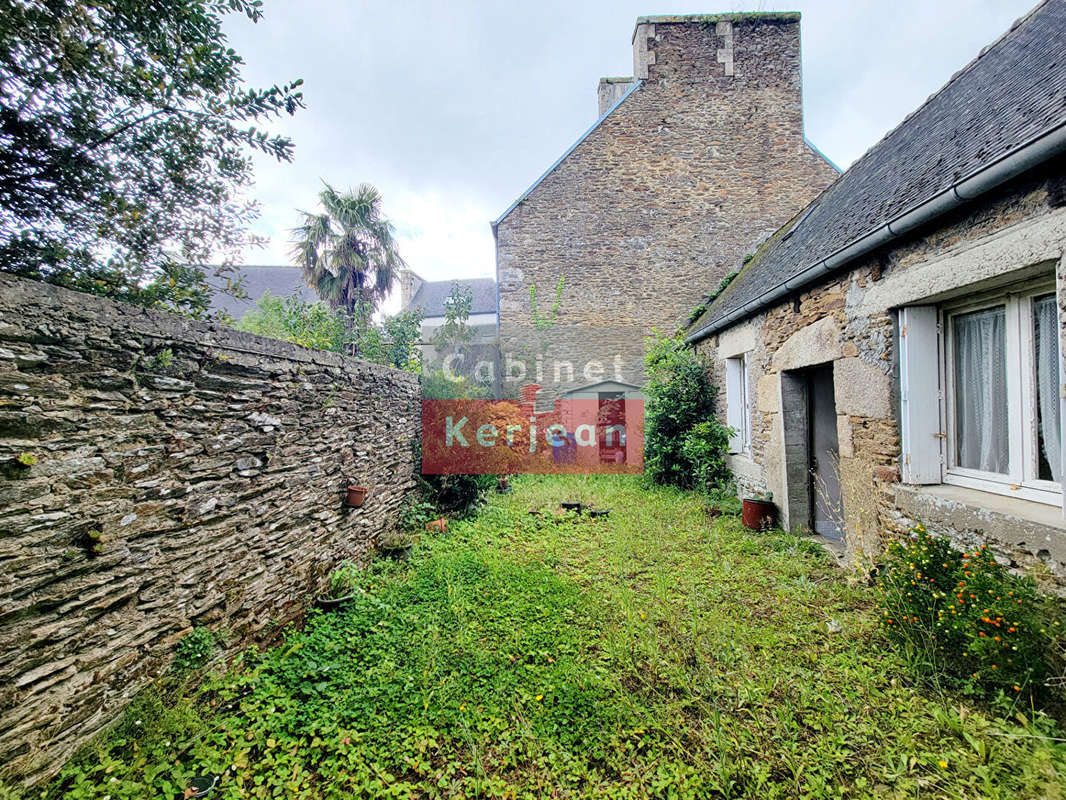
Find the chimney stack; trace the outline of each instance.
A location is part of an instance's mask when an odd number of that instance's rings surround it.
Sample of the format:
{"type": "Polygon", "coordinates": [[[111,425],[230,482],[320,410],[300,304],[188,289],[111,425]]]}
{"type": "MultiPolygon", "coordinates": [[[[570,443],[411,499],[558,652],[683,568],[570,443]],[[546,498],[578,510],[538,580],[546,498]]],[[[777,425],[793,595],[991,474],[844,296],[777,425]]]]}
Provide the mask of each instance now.
{"type": "Polygon", "coordinates": [[[409,269],[401,269],[399,276],[401,299],[401,310],[406,310],[421,286],[425,282],[419,276],[409,269]]]}

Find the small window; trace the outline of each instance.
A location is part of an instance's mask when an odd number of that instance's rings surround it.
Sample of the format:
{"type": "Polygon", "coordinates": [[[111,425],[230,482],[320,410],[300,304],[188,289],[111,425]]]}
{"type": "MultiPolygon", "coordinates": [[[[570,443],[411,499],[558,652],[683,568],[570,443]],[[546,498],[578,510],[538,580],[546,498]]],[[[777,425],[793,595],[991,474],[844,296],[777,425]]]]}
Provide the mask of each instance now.
{"type": "Polygon", "coordinates": [[[945,337],[944,355],[946,437],[945,482],[1056,504],[1061,503],[1061,421],[1059,409],[1060,388],[1057,302],[1048,285],[942,309],[942,330],[945,337]]]}
{"type": "Polygon", "coordinates": [[[730,441],[730,453],[750,454],[750,420],[751,416],[749,404],[748,379],[748,356],[745,354],[740,356],[726,359],[726,389],[727,423],[735,432],[730,441]]]}

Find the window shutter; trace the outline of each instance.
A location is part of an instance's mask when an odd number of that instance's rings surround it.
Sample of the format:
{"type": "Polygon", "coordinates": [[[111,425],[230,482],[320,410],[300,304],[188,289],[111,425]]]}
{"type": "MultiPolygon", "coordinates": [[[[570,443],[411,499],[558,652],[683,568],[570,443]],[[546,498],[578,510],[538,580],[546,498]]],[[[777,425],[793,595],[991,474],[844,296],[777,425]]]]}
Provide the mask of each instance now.
{"type": "Polygon", "coordinates": [[[729,449],[731,453],[741,453],[743,448],[744,412],[743,360],[739,358],[727,358],[726,363],[726,385],[727,425],[734,430],[734,435],[730,438],[729,449]]]}
{"type": "Polygon", "coordinates": [[[940,364],[937,310],[935,306],[914,306],[901,309],[899,314],[900,336],[900,375],[902,454],[902,482],[912,484],[929,484],[942,482],[942,445],[940,403],[940,364]]]}

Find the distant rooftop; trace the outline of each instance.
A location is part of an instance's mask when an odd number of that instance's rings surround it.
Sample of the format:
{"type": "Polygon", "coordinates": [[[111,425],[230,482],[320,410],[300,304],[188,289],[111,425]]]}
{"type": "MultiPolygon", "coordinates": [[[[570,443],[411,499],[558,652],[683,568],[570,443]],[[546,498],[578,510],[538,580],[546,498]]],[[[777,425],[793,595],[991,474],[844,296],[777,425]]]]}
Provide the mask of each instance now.
{"type": "MultiPolygon", "coordinates": [[[[218,291],[212,297],[211,310],[225,312],[238,321],[247,311],[256,309],[258,300],[268,291],[275,297],[297,294],[306,302],[312,302],[319,299],[316,293],[303,282],[300,268],[284,265],[236,265],[235,270],[246,277],[243,286],[247,298],[236,298],[218,291]]],[[[208,274],[208,283],[217,289],[223,288],[224,280],[208,274]]]]}
{"type": "Polygon", "coordinates": [[[443,317],[445,313],[445,301],[452,292],[453,282],[470,288],[473,298],[471,314],[497,314],[497,304],[496,281],[491,278],[468,279],[423,282],[411,300],[407,308],[412,309],[421,309],[425,317],[443,317]]]}

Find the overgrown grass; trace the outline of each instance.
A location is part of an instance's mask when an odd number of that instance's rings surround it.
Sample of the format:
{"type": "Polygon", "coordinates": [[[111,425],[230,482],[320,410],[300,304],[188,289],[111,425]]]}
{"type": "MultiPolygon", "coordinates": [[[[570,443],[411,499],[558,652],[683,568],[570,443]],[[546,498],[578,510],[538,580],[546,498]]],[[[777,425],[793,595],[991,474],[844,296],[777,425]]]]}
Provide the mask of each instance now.
{"type": "Polygon", "coordinates": [[[667,489],[645,489],[635,478],[545,478],[516,479],[514,494],[493,497],[481,514],[419,544],[410,563],[381,562],[362,579],[363,593],[337,613],[316,613],[277,650],[243,659],[188,698],[164,708],[142,700],[146,721],[134,726],[130,714],[111,739],[77,759],[45,794],[50,797],[174,798],[197,770],[222,773],[216,797],[694,797],[792,798],[797,797],[1062,797],[1066,762],[1065,735],[1041,714],[1020,710],[1004,719],[908,684],[905,667],[880,636],[868,587],[852,587],[816,546],[786,533],[746,533],[730,518],[708,521],[697,496],[667,489]],[[607,520],[558,521],[527,509],[554,506],[568,498],[614,509],[607,520]]]}

